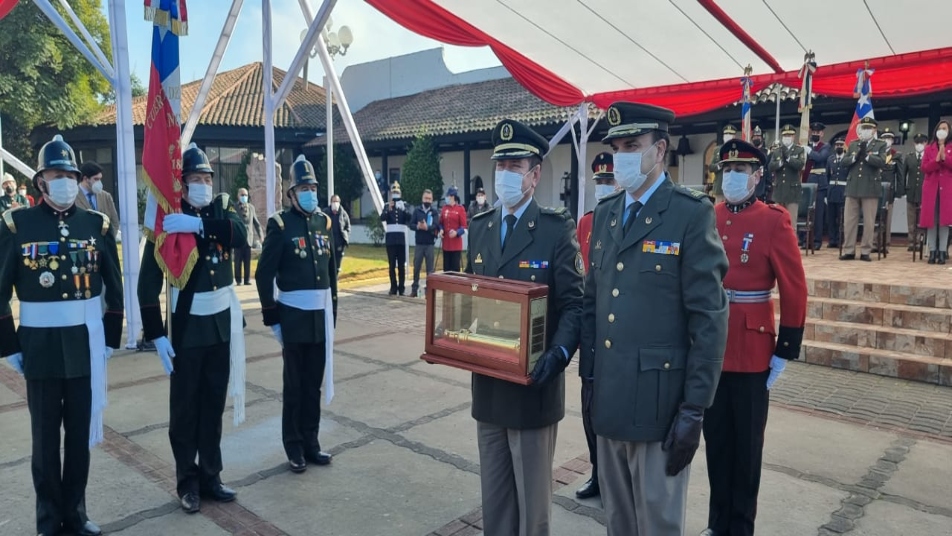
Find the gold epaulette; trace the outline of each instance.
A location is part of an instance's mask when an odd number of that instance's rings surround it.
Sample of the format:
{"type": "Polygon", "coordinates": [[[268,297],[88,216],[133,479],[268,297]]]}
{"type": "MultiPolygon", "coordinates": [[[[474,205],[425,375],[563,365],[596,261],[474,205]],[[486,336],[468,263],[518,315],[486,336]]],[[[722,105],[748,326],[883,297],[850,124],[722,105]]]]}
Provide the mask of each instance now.
{"type": "Polygon", "coordinates": [[[11,208],[3,212],[2,217],[4,222],[7,226],[11,232],[15,234],[17,230],[15,222],[13,218],[13,214],[15,211],[27,208],[28,207],[22,207],[11,208]]]}
{"type": "Polygon", "coordinates": [[[285,226],[282,216],[281,217],[281,212],[275,212],[277,213],[272,214],[269,219],[273,219],[279,226],[280,230],[284,230],[285,226]]]}
{"type": "Polygon", "coordinates": [[[86,212],[100,216],[103,220],[102,228],[101,232],[104,237],[109,230],[110,224],[110,218],[105,214],[101,212],[87,208],[86,212]]]}

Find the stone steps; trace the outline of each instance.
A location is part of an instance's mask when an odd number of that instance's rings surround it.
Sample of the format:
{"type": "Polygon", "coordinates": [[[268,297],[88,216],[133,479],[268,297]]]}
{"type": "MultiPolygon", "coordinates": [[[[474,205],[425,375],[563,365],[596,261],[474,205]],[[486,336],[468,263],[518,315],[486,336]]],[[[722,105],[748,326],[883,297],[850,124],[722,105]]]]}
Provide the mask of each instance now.
{"type": "Polygon", "coordinates": [[[846,322],[830,321],[821,319],[807,318],[804,339],[820,342],[827,342],[922,356],[944,358],[952,358],[952,334],[934,332],[846,322]]]}
{"type": "Polygon", "coordinates": [[[871,348],[862,348],[854,345],[805,340],[801,352],[801,359],[808,363],[841,369],[938,384],[952,387],[952,359],[942,357],[924,356],[871,348]]]}
{"type": "MultiPolygon", "coordinates": [[[[931,333],[952,334],[952,309],[948,309],[924,306],[898,304],[813,296],[811,295],[808,299],[807,319],[811,319],[879,326],[894,329],[917,330],[931,333]]],[[[779,312],[779,297],[774,295],[775,310],[779,312]]]]}

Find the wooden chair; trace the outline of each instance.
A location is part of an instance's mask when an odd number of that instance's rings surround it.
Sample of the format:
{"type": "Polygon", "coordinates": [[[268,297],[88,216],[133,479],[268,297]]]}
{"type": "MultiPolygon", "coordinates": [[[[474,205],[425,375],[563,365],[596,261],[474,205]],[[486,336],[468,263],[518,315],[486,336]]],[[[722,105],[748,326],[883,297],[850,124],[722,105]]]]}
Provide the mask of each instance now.
{"type": "Polygon", "coordinates": [[[884,245],[888,242],[887,229],[887,219],[889,215],[888,205],[892,197],[892,184],[889,182],[882,182],[881,194],[878,201],[875,219],[875,236],[874,243],[878,244],[877,251],[877,260],[887,256],[888,254],[887,249],[884,245]]]}
{"type": "Polygon", "coordinates": [[[803,183],[801,186],[801,193],[798,210],[796,229],[798,237],[803,233],[805,238],[804,247],[804,252],[811,254],[815,254],[814,244],[815,222],[815,207],[817,195],[817,185],[812,183],[803,183]]]}

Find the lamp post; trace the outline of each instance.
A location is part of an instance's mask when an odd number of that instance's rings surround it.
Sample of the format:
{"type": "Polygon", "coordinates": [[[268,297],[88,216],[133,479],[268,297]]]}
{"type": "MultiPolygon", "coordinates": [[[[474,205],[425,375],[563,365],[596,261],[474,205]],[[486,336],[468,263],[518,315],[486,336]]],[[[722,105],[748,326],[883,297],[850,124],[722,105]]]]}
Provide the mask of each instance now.
{"type": "MultiPolygon", "coordinates": [[[[324,84],[325,89],[326,127],[326,147],[328,202],[334,193],[333,127],[333,89],[329,79],[325,75],[324,84]]],[[[329,17],[322,33],[322,37],[332,60],[337,56],[345,56],[354,39],[352,32],[348,26],[341,26],[336,32],[332,31],[333,25],[333,18],[329,17]]],[[[312,58],[317,56],[318,50],[316,46],[309,52],[312,58]]],[[[306,33],[306,29],[301,36],[302,41],[306,33]]],[[[307,76],[305,63],[305,81],[307,76]]]]}

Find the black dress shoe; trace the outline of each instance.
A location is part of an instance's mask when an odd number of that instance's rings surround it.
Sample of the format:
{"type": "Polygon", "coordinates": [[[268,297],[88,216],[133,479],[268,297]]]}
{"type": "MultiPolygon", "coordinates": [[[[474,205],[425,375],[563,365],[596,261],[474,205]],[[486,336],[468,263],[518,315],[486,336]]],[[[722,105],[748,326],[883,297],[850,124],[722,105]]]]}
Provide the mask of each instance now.
{"type": "Polygon", "coordinates": [[[304,457],[306,461],[316,465],[325,466],[330,464],[333,456],[316,448],[305,452],[304,457]]]}
{"type": "Polygon", "coordinates": [[[305,461],[302,456],[297,456],[299,457],[289,458],[288,462],[290,469],[292,473],[302,473],[306,471],[307,466],[305,461]]]}
{"type": "Polygon", "coordinates": [[[600,496],[600,490],[597,478],[592,477],[580,488],[575,493],[577,498],[582,499],[586,499],[600,496]]]}
{"type": "Polygon", "coordinates": [[[837,249],[839,248],[839,244],[838,243],[834,244],[835,243],[829,243],[827,247],[829,249],[837,249]]]}
{"type": "Polygon", "coordinates": [[[220,483],[208,489],[202,491],[202,495],[215,501],[224,503],[234,501],[237,495],[237,492],[220,483]]]}
{"type": "Polygon", "coordinates": [[[851,254],[844,254],[839,257],[839,260],[844,261],[856,260],[855,259],[855,254],[849,253],[851,254]]]}
{"type": "Polygon", "coordinates": [[[717,536],[717,533],[711,529],[707,528],[698,535],[700,536],[717,536]]]}
{"type": "Polygon", "coordinates": [[[860,257],[860,260],[863,261],[867,262],[871,262],[871,258],[870,255],[866,254],[862,254],[860,257]]]}
{"type": "Polygon", "coordinates": [[[938,258],[938,252],[934,251],[930,251],[929,256],[927,262],[927,264],[935,264],[938,258]]]}
{"type": "Polygon", "coordinates": [[[948,253],[940,250],[938,260],[938,264],[942,265],[946,264],[946,262],[948,258],[948,253]]]}
{"type": "Polygon", "coordinates": [[[179,499],[183,510],[188,514],[193,514],[199,512],[200,508],[200,499],[198,494],[194,492],[188,492],[179,499]]]}
{"type": "Polygon", "coordinates": [[[67,533],[76,535],[77,536],[98,536],[102,534],[102,532],[99,526],[88,520],[79,526],[72,526],[68,525],[65,527],[67,533]]]}

